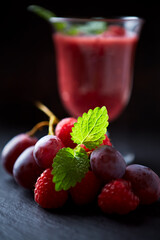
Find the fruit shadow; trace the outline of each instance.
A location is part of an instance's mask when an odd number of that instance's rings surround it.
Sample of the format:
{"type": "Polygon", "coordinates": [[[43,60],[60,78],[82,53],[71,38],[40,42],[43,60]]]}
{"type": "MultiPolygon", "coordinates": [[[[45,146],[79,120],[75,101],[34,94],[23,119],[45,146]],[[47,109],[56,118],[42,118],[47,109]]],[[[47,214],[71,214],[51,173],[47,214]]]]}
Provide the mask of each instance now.
{"type": "Polygon", "coordinates": [[[50,210],[46,210],[54,214],[69,216],[77,215],[78,216],[95,216],[99,214],[100,212],[96,202],[94,201],[91,203],[86,205],[78,206],[75,204],[73,202],[70,197],[69,198],[66,204],[62,208],[50,210]]]}
{"type": "Polygon", "coordinates": [[[107,215],[103,214],[103,216],[105,216],[110,219],[120,223],[132,226],[141,226],[148,222],[150,220],[148,219],[153,219],[160,218],[160,201],[157,201],[157,202],[150,205],[140,205],[137,209],[133,211],[128,214],[124,215],[119,215],[115,214],[111,215],[107,215]]]}
{"type": "Polygon", "coordinates": [[[85,217],[90,218],[94,218],[98,219],[103,222],[107,222],[109,220],[113,222],[116,222],[120,224],[134,226],[139,226],[143,225],[150,219],[156,218],[160,218],[160,201],[157,201],[157,202],[150,205],[141,205],[135,210],[126,215],[110,214],[103,213],[100,209],[97,204],[97,202],[92,202],[91,204],[83,206],[76,206],[69,198],[69,200],[65,206],[60,209],[52,210],[44,210],[50,212],[50,214],[55,214],[59,216],[72,217],[76,217],[81,218],[85,217]]]}
{"type": "Polygon", "coordinates": [[[4,180],[4,183],[8,186],[12,188],[18,187],[17,186],[17,184],[12,176],[8,176],[8,174],[4,180]]]}

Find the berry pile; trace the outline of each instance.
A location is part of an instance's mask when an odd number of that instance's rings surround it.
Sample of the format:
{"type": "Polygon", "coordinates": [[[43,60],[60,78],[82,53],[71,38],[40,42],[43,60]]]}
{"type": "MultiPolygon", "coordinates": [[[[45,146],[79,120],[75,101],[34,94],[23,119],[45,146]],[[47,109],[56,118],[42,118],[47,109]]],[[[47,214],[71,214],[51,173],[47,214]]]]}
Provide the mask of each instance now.
{"type": "Polygon", "coordinates": [[[106,133],[108,124],[108,116],[106,107],[91,109],[81,117],[77,119],[71,117],[65,118],[60,121],[56,118],[52,112],[42,104],[38,103],[37,107],[49,116],[49,121],[37,124],[30,132],[17,135],[7,143],[2,152],[1,158],[1,162],[5,170],[12,175],[16,182],[22,187],[33,190],[35,202],[43,208],[58,208],[64,206],[70,196],[72,202],[77,206],[88,204],[95,200],[102,211],[109,214],[115,213],[120,214],[126,214],[134,210],[141,204],[150,204],[156,201],[160,198],[160,179],[154,171],[147,167],[137,164],[132,164],[127,167],[123,157],[119,151],[113,147],[111,142],[106,133]],[[50,126],[48,134],[39,139],[33,136],[38,129],[46,125],[50,126]]]}

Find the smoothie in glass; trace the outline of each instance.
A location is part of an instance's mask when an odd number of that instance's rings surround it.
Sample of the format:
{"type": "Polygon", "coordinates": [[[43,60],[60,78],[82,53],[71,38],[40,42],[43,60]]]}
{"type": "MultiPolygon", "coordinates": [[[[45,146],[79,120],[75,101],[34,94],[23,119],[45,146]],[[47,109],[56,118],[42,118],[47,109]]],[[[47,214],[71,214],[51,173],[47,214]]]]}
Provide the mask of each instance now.
{"type": "Polygon", "coordinates": [[[116,26],[110,26],[104,33],[96,35],[80,35],[72,36],[57,32],[53,34],[53,40],[55,45],[57,58],[57,60],[59,91],[63,102],[67,110],[71,115],[76,117],[81,115],[86,112],[91,108],[106,106],[109,114],[109,117],[111,121],[119,115],[125,107],[128,102],[130,96],[132,85],[132,74],[133,70],[136,45],[138,41],[138,35],[132,32],[126,31],[124,28],[116,26]]]}

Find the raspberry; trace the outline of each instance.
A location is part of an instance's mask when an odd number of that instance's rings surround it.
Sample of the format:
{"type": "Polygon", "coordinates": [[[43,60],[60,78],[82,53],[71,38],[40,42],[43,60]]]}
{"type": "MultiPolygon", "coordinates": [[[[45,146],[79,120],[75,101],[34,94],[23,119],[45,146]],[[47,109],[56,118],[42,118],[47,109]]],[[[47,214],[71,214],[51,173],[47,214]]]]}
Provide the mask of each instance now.
{"type": "MultiPolygon", "coordinates": [[[[112,143],[111,143],[109,138],[108,137],[106,133],[105,135],[105,139],[103,141],[101,145],[107,145],[112,146],[112,143]]],[[[90,150],[89,148],[85,148],[87,147],[83,144],[81,144],[81,147],[85,149],[86,152],[89,152],[94,150],[95,149],[90,150]]]]}
{"type": "Polygon", "coordinates": [[[125,36],[126,33],[124,28],[120,27],[121,26],[111,25],[113,26],[109,26],[107,30],[107,32],[106,30],[103,34],[104,37],[112,37],[125,36]]]}
{"type": "Polygon", "coordinates": [[[93,201],[96,197],[100,189],[101,183],[101,181],[96,177],[92,171],[88,171],[85,176],[80,183],[77,183],[75,187],[71,188],[70,191],[72,198],[75,204],[80,205],[88,204],[89,203],[93,201]]]}
{"type": "Polygon", "coordinates": [[[102,144],[100,145],[107,145],[112,146],[112,144],[108,136],[107,135],[106,133],[105,135],[105,139],[104,139],[102,144]]]}
{"type": "Polygon", "coordinates": [[[125,34],[125,29],[119,26],[114,25],[116,26],[113,25],[108,27],[108,31],[109,31],[116,35],[117,36],[124,36],[125,34]]]}
{"type": "Polygon", "coordinates": [[[71,140],[71,136],[70,134],[72,131],[73,126],[74,128],[74,124],[77,120],[74,118],[68,117],[70,118],[65,118],[60,121],[57,125],[55,129],[55,135],[60,138],[63,143],[65,147],[75,148],[76,146],[76,144],[71,140]]]}
{"type": "Polygon", "coordinates": [[[137,209],[136,208],[139,204],[139,198],[135,195],[134,194],[131,189],[131,183],[128,181],[120,179],[116,180],[115,180],[105,185],[102,191],[98,197],[98,204],[101,209],[103,212],[111,214],[111,213],[126,214],[133,210],[137,209]]]}
{"type": "Polygon", "coordinates": [[[58,208],[63,206],[67,200],[68,196],[68,192],[63,190],[59,191],[56,191],[55,189],[55,185],[52,181],[53,176],[51,173],[51,169],[46,169],[40,176],[37,180],[37,181],[35,185],[34,196],[35,201],[42,207],[45,208],[58,208]]]}

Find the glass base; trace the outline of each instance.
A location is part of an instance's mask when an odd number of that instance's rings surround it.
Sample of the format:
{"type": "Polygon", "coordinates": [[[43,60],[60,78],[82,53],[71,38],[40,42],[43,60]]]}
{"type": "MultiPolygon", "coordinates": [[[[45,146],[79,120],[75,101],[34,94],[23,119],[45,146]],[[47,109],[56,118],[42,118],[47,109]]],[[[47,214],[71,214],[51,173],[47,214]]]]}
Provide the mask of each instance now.
{"type": "Polygon", "coordinates": [[[133,153],[128,153],[124,155],[123,156],[125,161],[127,165],[132,164],[133,164],[133,163],[135,159],[135,154],[133,153]]]}

